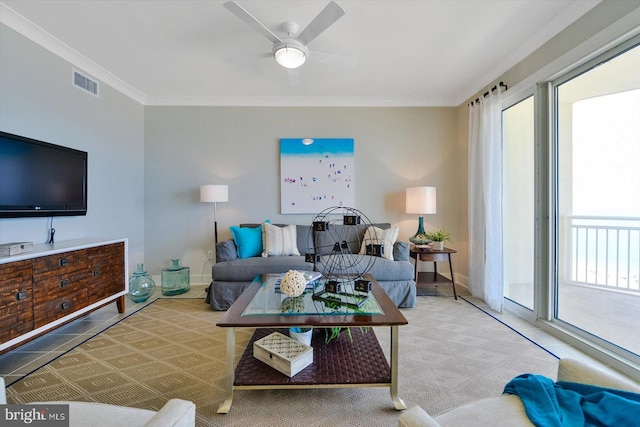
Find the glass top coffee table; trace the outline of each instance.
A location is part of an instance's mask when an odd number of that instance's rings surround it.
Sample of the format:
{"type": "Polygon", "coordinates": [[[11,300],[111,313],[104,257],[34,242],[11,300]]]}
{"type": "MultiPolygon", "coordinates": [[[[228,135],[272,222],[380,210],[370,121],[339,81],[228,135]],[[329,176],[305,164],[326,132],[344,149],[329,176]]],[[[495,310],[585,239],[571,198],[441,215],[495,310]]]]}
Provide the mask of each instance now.
{"type": "Polygon", "coordinates": [[[278,275],[259,275],[223,315],[217,323],[219,327],[227,328],[226,339],[226,399],[218,408],[218,413],[228,413],[232,404],[234,390],[253,389],[377,387],[389,387],[395,410],[405,409],[406,405],[398,396],[398,326],[408,324],[406,319],[374,279],[370,277],[372,289],[367,298],[360,296],[349,297],[341,304],[332,303],[333,294],[317,295],[314,299],[312,290],[290,302],[276,290],[278,275]],[[252,356],[253,342],[271,333],[273,329],[284,328],[281,332],[286,335],[288,327],[313,327],[313,363],[292,377],[288,377],[252,356]],[[236,367],[235,358],[235,328],[257,328],[236,367]],[[390,326],[390,360],[387,361],[373,330],[368,328],[390,326]],[[343,332],[337,339],[326,344],[324,333],[316,328],[351,327],[351,338],[343,332]]]}

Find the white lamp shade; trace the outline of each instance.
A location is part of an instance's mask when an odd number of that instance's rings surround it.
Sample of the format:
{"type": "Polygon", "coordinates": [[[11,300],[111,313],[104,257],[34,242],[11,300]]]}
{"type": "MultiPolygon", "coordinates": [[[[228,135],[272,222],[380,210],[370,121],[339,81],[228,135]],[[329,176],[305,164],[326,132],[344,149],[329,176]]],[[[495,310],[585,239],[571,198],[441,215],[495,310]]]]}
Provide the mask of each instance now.
{"type": "Polygon", "coordinates": [[[436,214],[436,187],[411,187],[406,189],[406,213],[411,214],[436,214]]]}
{"type": "Polygon", "coordinates": [[[228,202],[228,185],[202,185],[200,188],[200,202],[228,202]]]}

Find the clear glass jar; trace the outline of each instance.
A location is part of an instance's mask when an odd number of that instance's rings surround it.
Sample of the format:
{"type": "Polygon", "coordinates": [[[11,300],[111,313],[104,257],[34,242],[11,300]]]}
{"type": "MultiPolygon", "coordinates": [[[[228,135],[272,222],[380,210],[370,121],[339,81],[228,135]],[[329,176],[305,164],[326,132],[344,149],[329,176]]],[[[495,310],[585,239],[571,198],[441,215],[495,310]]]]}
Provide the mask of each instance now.
{"type": "Polygon", "coordinates": [[[137,264],[137,269],[129,279],[129,298],[136,303],[145,301],[152,295],[156,288],[156,284],[148,273],[144,269],[142,264],[137,264]]]}
{"type": "Polygon", "coordinates": [[[179,264],[179,259],[173,259],[171,268],[163,269],[161,275],[161,285],[162,295],[167,296],[182,294],[190,290],[190,271],[189,267],[181,266],[179,264]]]}

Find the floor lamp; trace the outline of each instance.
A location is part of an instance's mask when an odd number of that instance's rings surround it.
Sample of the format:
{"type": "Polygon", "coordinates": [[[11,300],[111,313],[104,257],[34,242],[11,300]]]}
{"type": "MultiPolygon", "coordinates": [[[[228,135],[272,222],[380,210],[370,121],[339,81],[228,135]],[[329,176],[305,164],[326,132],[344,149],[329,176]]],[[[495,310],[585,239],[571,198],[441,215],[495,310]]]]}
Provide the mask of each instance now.
{"type": "Polygon", "coordinates": [[[215,244],[219,243],[218,242],[217,219],[217,202],[228,202],[228,185],[202,185],[200,188],[200,201],[208,203],[214,203],[214,226],[215,244]]]}

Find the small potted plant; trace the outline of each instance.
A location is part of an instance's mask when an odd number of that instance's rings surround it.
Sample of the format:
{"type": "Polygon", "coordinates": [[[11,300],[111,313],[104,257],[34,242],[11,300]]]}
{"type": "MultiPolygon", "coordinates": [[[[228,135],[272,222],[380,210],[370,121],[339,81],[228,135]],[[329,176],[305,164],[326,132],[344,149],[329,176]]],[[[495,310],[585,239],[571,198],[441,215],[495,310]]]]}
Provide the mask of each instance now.
{"type": "Polygon", "coordinates": [[[451,241],[452,237],[450,233],[443,229],[439,229],[434,231],[427,233],[427,238],[433,241],[429,246],[435,250],[442,250],[444,247],[444,241],[451,241]]]}

